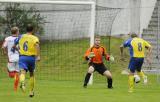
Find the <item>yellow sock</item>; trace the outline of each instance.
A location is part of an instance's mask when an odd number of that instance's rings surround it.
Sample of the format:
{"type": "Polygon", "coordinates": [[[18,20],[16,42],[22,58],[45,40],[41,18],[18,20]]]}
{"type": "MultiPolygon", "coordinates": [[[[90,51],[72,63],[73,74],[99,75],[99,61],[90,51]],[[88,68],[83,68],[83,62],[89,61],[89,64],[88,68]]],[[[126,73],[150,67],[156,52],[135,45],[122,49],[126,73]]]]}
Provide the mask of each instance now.
{"type": "Polygon", "coordinates": [[[133,90],[134,86],[134,76],[133,75],[129,75],[128,83],[129,85],[129,90],[133,90]]]}
{"type": "Polygon", "coordinates": [[[23,83],[24,85],[25,79],[25,74],[21,73],[23,74],[20,74],[20,83],[23,83]]]}
{"type": "Polygon", "coordinates": [[[144,73],[141,71],[136,73],[142,78],[144,78],[145,74],[144,76],[144,73]]]}
{"type": "Polygon", "coordinates": [[[33,75],[31,78],[30,76],[30,91],[33,91],[35,83],[35,79],[33,75]]]}

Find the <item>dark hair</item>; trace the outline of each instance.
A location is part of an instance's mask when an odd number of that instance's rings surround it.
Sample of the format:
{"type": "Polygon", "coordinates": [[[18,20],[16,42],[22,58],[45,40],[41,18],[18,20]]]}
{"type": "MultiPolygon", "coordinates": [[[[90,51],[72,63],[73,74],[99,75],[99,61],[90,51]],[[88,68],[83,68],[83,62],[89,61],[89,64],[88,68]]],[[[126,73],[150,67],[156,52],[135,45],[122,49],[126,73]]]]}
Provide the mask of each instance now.
{"type": "Polygon", "coordinates": [[[29,24],[28,24],[26,28],[27,33],[28,32],[32,32],[34,29],[33,25],[29,24]]]}
{"type": "Polygon", "coordinates": [[[138,37],[138,35],[136,33],[132,32],[131,34],[130,32],[131,38],[138,37]]]}

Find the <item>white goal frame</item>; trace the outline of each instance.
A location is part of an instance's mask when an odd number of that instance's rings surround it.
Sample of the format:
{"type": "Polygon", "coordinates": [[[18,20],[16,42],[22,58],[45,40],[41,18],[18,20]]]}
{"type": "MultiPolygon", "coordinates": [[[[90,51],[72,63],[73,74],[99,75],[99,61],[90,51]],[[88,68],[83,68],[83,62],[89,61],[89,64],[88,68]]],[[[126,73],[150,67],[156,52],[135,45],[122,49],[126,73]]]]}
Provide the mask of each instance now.
{"type": "MultiPolygon", "coordinates": [[[[54,1],[42,0],[44,1],[40,0],[0,0],[0,3],[21,3],[36,4],[62,4],[66,5],[69,4],[76,5],[80,4],[85,5],[90,5],[91,7],[91,12],[90,16],[91,14],[90,24],[89,33],[90,43],[90,47],[93,46],[94,42],[94,38],[95,26],[95,13],[96,15],[95,11],[96,5],[94,1],[54,1]]],[[[90,86],[93,82],[93,76],[92,74],[89,82],[90,86]]]]}

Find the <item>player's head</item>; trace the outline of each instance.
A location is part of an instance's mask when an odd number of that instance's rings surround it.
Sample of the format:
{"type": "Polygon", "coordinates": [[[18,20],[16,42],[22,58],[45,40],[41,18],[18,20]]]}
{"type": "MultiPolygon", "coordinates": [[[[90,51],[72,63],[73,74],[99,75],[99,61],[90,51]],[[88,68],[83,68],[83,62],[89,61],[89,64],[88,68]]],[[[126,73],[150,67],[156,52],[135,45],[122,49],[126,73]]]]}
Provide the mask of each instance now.
{"type": "Polygon", "coordinates": [[[33,25],[29,24],[28,24],[26,28],[26,31],[29,32],[33,32],[34,30],[34,29],[33,25]]]}
{"type": "Polygon", "coordinates": [[[19,28],[17,27],[12,27],[11,30],[12,35],[18,35],[19,33],[19,28]]]}
{"type": "Polygon", "coordinates": [[[132,32],[131,34],[130,32],[131,38],[138,37],[138,35],[134,32],[132,32]]]}
{"type": "Polygon", "coordinates": [[[100,36],[95,36],[94,45],[98,47],[99,47],[100,43],[100,39],[101,41],[100,36]]]}

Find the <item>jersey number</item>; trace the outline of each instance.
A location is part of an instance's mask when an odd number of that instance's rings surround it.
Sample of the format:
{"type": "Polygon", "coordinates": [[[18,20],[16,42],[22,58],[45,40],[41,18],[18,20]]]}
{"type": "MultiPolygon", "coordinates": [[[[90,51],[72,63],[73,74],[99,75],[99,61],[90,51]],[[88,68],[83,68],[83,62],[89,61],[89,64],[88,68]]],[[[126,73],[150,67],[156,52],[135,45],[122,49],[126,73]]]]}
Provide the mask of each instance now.
{"type": "Polygon", "coordinates": [[[142,51],[142,43],[138,43],[138,51],[142,51]]]}
{"type": "Polygon", "coordinates": [[[28,41],[25,41],[23,45],[23,50],[26,51],[28,50],[28,41]]]}

